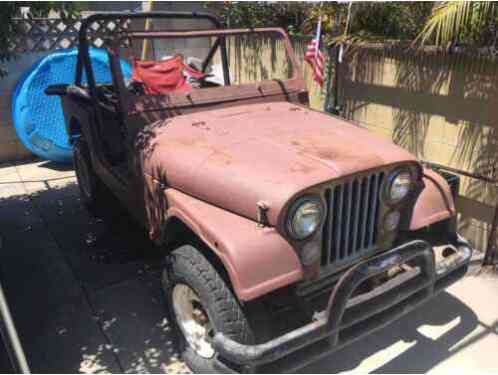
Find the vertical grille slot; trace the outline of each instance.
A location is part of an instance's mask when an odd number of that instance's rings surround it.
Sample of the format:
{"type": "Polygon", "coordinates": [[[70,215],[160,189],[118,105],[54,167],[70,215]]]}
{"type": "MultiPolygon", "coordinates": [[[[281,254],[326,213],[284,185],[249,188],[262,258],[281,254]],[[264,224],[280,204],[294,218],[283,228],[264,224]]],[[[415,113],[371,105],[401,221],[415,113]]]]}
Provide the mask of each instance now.
{"type": "Polygon", "coordinates": [[[380,199],[380,192],[384,177],[383,171],[351,179],[330,187],[325,192],[325,197],[328,207],[326,220],[324,228],[322,255],[322,265],[336,264],[341,265],[359,257],[375,248],[377,241],[377,233],[380,199]]]}

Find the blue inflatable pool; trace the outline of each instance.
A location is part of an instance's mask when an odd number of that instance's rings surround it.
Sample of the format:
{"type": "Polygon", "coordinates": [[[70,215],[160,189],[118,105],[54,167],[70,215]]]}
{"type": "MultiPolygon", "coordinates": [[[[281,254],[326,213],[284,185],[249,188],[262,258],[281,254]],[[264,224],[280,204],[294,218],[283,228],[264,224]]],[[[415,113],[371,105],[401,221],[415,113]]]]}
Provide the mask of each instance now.
{"type": "MultiPolygon", "coordinates": [[[[64,83],[74,83],[75,69],[77,58],[77,48],[59,50],[43,58],[32,66],[22,77],[16,87],[13,98],[13,120],[16,131],[22,143],[32,152],[42,158],[54,161],[68,163],[72,161],[72,147],[69,142],[65,129],[64,119],[59,97],[53,96],[44,95],[45,88],[51,84],[64,83]]],[[[107,51],[91,47],[90,52],[96,83],[110,83],[112,80],[108,63],[107,51]]],[[[131,67],[124,59],[121,63],[124,77],[128,79],[131,75],[131,67]]]]}

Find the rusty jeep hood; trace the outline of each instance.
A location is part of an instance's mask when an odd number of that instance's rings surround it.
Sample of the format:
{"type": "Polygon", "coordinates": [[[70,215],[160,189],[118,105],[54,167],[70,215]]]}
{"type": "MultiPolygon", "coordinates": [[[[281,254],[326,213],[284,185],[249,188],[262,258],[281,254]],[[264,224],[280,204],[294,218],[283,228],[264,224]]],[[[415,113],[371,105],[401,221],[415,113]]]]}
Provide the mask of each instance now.
{"type": "Polygon", "coordinates": [[[171,187],[215,205],[252,219],[257,218],[257,202],[264,201],[269,205],[268,218],[272,225],[276,225],[279,214],[289,200],[304,190],[319,183],[391,163],[416,160],[411,154],[390,142],[355,125],[334,117],[287,102],[276,102],[232,107],[188,114],[161,121],[145,129],[149,137],[148,146],[142,154],[144,172],[171,187]]]}

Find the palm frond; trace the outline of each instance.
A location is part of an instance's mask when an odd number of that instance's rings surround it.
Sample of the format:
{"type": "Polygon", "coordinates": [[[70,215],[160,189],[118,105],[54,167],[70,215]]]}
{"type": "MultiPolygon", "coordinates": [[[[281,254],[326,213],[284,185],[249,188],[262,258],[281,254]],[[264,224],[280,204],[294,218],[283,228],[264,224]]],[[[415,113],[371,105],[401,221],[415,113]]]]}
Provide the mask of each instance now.
{"type": "Polygon", "coordinates": [[[415,44],[423,45],[434,36],[434,42],[439,45],[443,45],[452,42],[456,40],[460,32],[468,27],[473,23],[482,26],[495,17],[498,6],[496,2],[455,1],[454,1],[446,1],[435,5],[431,15],[420,33],[415,40],[415,44]]]}

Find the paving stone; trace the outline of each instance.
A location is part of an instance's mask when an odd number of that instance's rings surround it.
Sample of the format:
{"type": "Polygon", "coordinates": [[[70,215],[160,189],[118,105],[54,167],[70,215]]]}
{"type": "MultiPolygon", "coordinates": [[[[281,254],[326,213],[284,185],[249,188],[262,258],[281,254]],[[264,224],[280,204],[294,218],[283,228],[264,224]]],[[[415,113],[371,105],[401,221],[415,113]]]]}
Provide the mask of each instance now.
{"type": "Polygon", "coordinates": [[[498,305],[493,301],[498,292],[498,283],[494,280],[488,282],[487,288],[483,288],[483,278],[467,277],[439,295],[432,301],[424,305],[397,321],[375,333],[347,347],[328,356],[319,362],[302,369],[301,373],[334,373],[346,371],[352,371],[364,373],[426,373],[439,372],[448,373],[457,369],[466,369],[471,370],[496,368],[496,360],[491,353],[498,345],[498,305]],[[479,304],[469,302],[479,300],[479,304]],[[481,293],[474,293],[477,289],[481,293]]]}
{"type": "MultiPolygon", "coordinates": [[[[34,229],[44,227],[44,223],[32,205],[29,195],[18,195],[4,198],[0,198],[0,235],[4,236],[13,235],[30,236],[30,232],[34,229]]],[[[0,186],[0,191],[2,190],[0,186]]]]}
{"type": "Polygon", "coordinates": [[[35,161],[37,162],[21,163],[17,164],[16,167],[23,181],[33,181],[46,180],[54,178],[74,177],[75,173],[72,165],[60,164],[49,161],[35,161]]]}
{"type": "Polygon", "coordinates": [[[56,239],[62,253],[66,256],[78,278],[90,290],[96,290],[129,279],[139,277],[145,269],[161,262],[158,251],[147,238],[143,229],[128,217],[115,217],[110,224],[100,219],[91,217],[83,206],[79,197],[79,191],[74,179],[64,179],[41,182],[30,182],[24,184],[50,231],[56,239]]]}
{"type": "Polygon", "coordinates": [[[130,218],[123,218],[121,223],[116,221],[110,225],[104,221],[90,217],[86,210],[79,205],[71,204],[62,199],[57,202],[43,202],[45,196],[41,193],[37,200],[42,200],[43,216],[50,230],[56,237],[63,252],[68,259],[78,277],[89,290],[96,290],[122,281],[140,276],[146,268],[159,267],[161,259],[157,249],[147,240],[143,231],[136,223],[130,222],[130,218]]]}
{"type": "Polygon", "coordinates": [[[165,309],[160,287],[160,272],[151,272],[143,277],[134,280],[130,280],[99,291],[92,294],[91,300],[101,319],[105,331],[112,343],[114,349],[118,352],[121,363],[126,372],[145,372],[160,373],[164,372],[164,367],[174,363],[178,363],[178,357],[175,351],[170,327],[165,315],[165,309]]]}
{"type": "Polygon", "coordinates": [[[16,168],[16,166],[11,163],[3,163],[1,164],[0,165],[0,183],[4,184],[8,184],[10,182],[20,182],[21,180],[16,168]]]}
{"type": "Polygon", "coordinates": [[[13,183],[9,182],[10,183],[0,183],[0,199],[7,200],[14,200],[18,198],[26,196],[26,194],[22,183],[21,182],[17,182],[13,183]]]}
{"type": "Polygon", "coordinates": [[[98,325],[98,321],[92,316],[89,308],[85,302],[80,300],[45,309],[41,306],[31,305],[31,311],[26,305],[24,312],[20,312],[16,309],[15,314],[21,340],[24,346],[33,373],[111,373],[118,373],[122,372],[115,355],[111,350],[98,325]]]}
{"type": "Polygon", "coordinates": [[[2,233],[2,246],[0,254],[0,265],[2,282],[18,331],[32,370],[36,372],[74,373],[93,364],[93,368],[98,365],[104,370],[116,372],[120,370],[113,353],[105,350],[107,342],[87,303],[81,288],[70,268],[61,255],[57,245],[44,226],[37,226],[27,233],[12,231],[2,233]]]}

